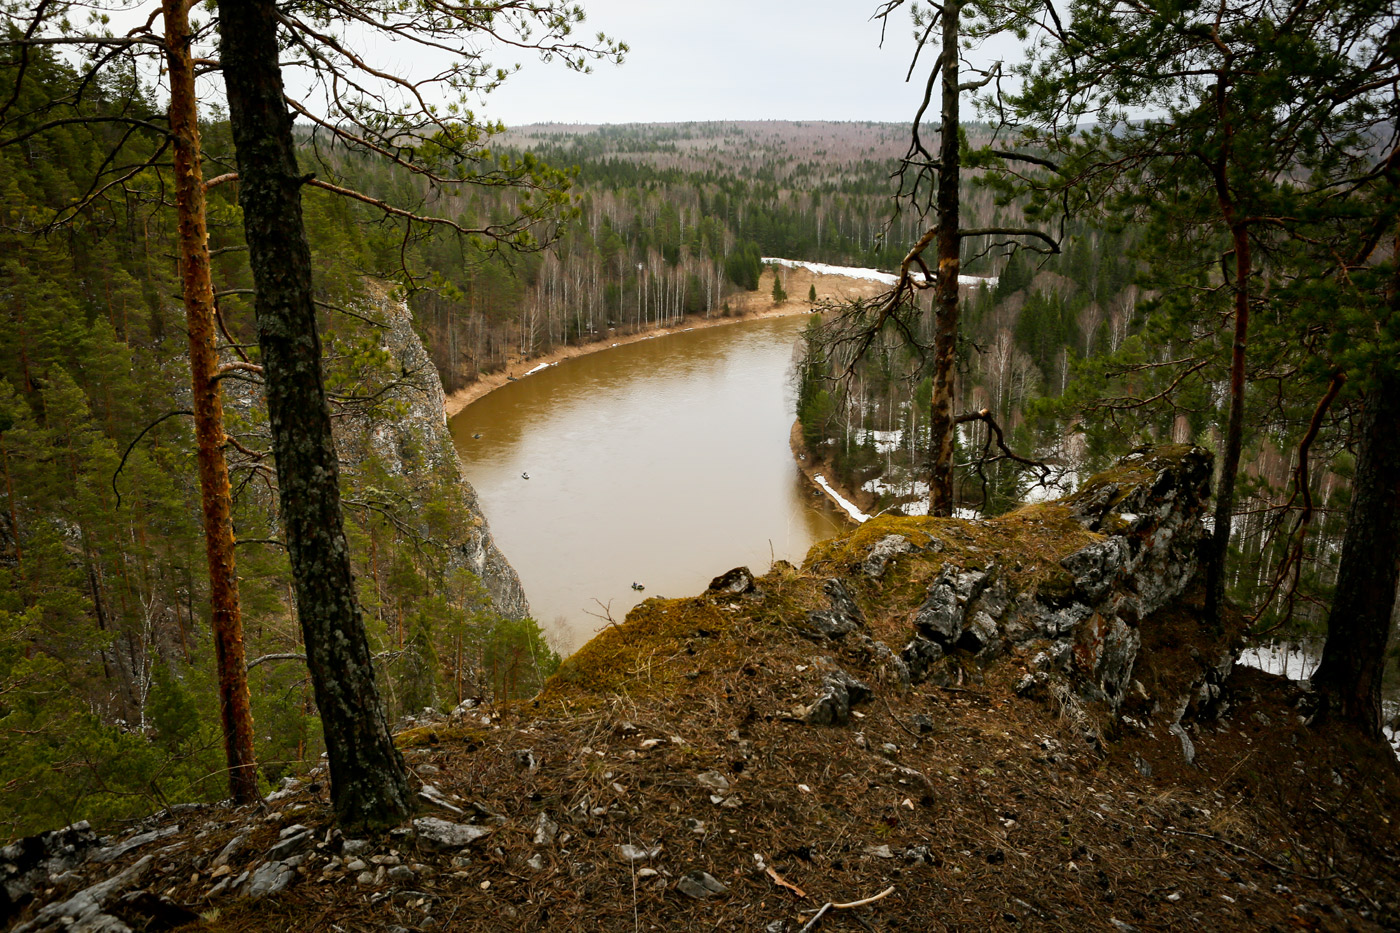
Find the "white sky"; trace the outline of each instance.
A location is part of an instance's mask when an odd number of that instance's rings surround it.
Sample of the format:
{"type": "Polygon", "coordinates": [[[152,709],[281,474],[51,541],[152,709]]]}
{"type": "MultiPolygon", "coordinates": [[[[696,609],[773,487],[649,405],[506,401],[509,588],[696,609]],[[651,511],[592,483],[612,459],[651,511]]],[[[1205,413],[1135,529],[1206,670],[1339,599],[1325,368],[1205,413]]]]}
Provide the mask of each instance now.
{"type": "Polygon", "coordinates": [[[589,36],[601,31],[628,43],[631,49],[623,65],[594,64],[593,74],[581,75],[516,54],[496,54],[496,64],[520,64],[524,67],[484,102],[481,115],[515,125],[539,122],[592,123],[667,122],[711,120],[816,120],[908,122],[922,97],[922,78],[904,82],[914,44],[908,13],[902,9],[892,16],[883,50],[880,46],[880,23],[871,19],[877,0],[582,0],[588,18],[581,33],[589,36]]]}
{"type": "MultiPolygon", "coordinates": [[[[496,66],[522,65],[522,69],[475,106],[477,116],[516,125],[541,122],[582,123],[676,122],[718,120],[806,120],[908,122],[917,109],[933,56],[927,48],[911,83],[904,81],[914,47],[908,8],[893,13],[881,48],[881,22],[872,18],[879,0],[579,0],[588,16],[578,34],[589,38],[601,30],[631,47],[622,66],[594,62],[591,74],[580,74],[517,49],[483,47],[486,59],[496,66]]],[[[443,60],[407,43],[384,43],[353,29],[374,64],[400,74],[423,77],[441,69],[443,60]]],[[[108,0],[101,6],[129,8],[113,15],[113,30],[119,33],[145,20],[155,0],[108,0]]],[[[1019,53],[1015,40],[1006,40],[964,56],[982,66],[998,58],[1014,59],[1019,53]]],[[[201,98],[207,106],[222,102],[222,82],[214,75],[200,81],[201,98]]],[[[296,69],[283,72],[294,95],[302,91],[296,69]]],[[[937,125],[936,108],[925,117],[928,125],[937,125]]]]}

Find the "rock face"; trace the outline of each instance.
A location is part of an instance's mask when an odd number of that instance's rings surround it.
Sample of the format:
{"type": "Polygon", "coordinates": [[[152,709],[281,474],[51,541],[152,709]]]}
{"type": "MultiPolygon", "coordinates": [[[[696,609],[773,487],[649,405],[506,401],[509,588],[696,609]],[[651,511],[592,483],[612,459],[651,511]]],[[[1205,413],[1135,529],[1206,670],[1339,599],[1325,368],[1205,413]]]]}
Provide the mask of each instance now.
{"type": "Polygon", "coordinates": [[[60,877],[76,868],[101,843],[86,821],[60,829],[21,839],[0,849],[0,921],[9,921],[32,897],[36,886],[49,884],[51,878],[60,877]]]}
{"type": "MultiPolygon", "coordinates": [[[[473,488],[465,479],[447,426],[441,380],[413,326],[412,314],[402,302],[383,296],[363,311],[365,317],[381,325],[377,332],[383,369],[394,376],[375,396],[379,403],[371,416],[348,412],[334,423],[336,442],[344,465],[360,464],[372,451],[391,475],[402,477],[421,490],[447,489],[456,502],[455,514],[464,519],[465,531],[458,540],[450,542],[451,556],[448,570],[466,569],[477,576],[494,611],[506,618],[525,618],[530,608],[517,574],[495,544],[473,488]],[[385,416],[385,409],[397,411],[396,416],[385,416]]],[[[261,389],[249,381],[225,380],[225,404],[255,422],[261,419],[261,389]]],[[[0,566],[6,561],[5,527],[0,524],[0,566]]]]}
{"type": "Polygon", "coordinates": [[[468,517],[468,531],[462,539],[453,543],[454,563],[478,576],[496,612],[511,619],[529,616],[529,606],[517,574],[495,544],[473,488],[465,479],[447,425],[444,407],[445,400],[439,376],[413,326],[411,311],[400,301],[383,300],[379,309],[386,324],[382,346],[402,376],[388,392],[392,401],[402,406],[403,418],[375,420],[373,424],[363,426],[370,446],[389,464],[391,471],[410,476],[422,475],[455,485],[460,491],[460,513],[468,517]]]}
{"type": "MultiPolygon", "coordinates": [[[[950,558],[942,567],[912,616],[913,636],[899,655],[913,683],[929,679],[945,683],[961,677],[964,659],[986,662],[1011,650],[1030,659],[1020,692],[1053,694],[1062,704],[1073,698],[1101,704],[1117,716],[1134,691],[1157,712],[1176,722],[1192,707],[1203,707],[1216,699],[1234,656],[1225,649],[1218,658],[1203,659],[1197,651],[1188,670],[1161,671],[1155,693],[1143,686],[1144,644],[1173,622],[1158,617],[1163,610],[1178,603],[1197,581],[1205,535],[1202,525],[1211,473],[1211,454],[1200,448],[1179,447],[1135,451],[1069,498],[1030,508],[1043,510],[1047,521],[1064,516],[1092,534],[1088,543],[1057,559],[1061,573],[1028,586],[1013,580],[1008,565],[1019,560],[1016,548],[995,521],[976,523],[996,547],[969,549],[979,555],[974,565],[950,558]]],[[[862,567],[884,567],[893,549],[887,536],[873,546],[862,567]]]]}

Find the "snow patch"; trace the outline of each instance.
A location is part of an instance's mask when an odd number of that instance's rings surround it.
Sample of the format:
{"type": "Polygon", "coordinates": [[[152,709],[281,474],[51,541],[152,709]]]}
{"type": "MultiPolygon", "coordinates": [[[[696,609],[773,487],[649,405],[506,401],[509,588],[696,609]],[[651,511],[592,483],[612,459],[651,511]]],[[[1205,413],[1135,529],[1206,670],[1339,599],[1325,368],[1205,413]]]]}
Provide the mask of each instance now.
{"type": "MultiPolygon", "coordinates": [[[[841,266],[771,257],[762,257],[761,261],[766,264],[777,265],[789,268],[802,268],[819,275],[837,275],[852,278],[879,282],[888,285],[894,285],[897,281],[897,275],[873,269],[841,266]]],[[[960,285],[978,285],[995,286],[999,278],[965,275],[959,275],[960,285]]]]}
{"type": "Polygon", "coordinates": [[[836,503],[842,509],[855,521],[861,523],[868,521],[871,517],[840,495],[828,482],[823,474],[815,474],[814,480],[836,503]]]}
{"type": "Polygon", "coordinates": [[[1296,681],[1305,681],[1311,677],[1320,658],[1320,646],[1291,644],[1277,642],[1251,646],[1242,651],[1236,662],[1296,681]]]}
{"type": "Polygon", "coordinates": [[[522,377],[532,375],[554,365],[553,363],[542,363],[524,373],[522,377]]]}
{"type": "Polygon", "coordinates": [[[899,429],[890,431],[868,430],[860,430],[857,435],[858,443],[864,443],[868,440],[872,442],[877,452],[883,454],[898,450],[902,442],[903,432],[899,429]]]}

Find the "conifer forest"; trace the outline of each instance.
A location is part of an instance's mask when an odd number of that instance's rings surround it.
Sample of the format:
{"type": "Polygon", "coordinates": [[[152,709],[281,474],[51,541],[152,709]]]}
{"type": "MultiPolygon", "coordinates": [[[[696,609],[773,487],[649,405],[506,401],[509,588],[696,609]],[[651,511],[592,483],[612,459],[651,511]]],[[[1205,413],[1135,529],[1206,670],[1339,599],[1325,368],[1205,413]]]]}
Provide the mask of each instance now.
{"type": "MultiPolygon", "coordinates": [[[[1035,4],[965,0],[913,18],[927,45],[1035,26],[1022,60],[984,81],[931,48],[917,65],[929,87],[912,132],[909,123],[782,121],[500,125],[455,112],[393,112],[381,98],[288,99],[315,325],[332,444],[315,443],[337,469],[343,536],[322,543],[349,561],[347,616],[363,619],[364,657],[390,726],[425,709],[532,698],[561,663],[479,521],[441,417],[444,397],[525,359],[688,321],[737,315],[758,301],[817,309],[795,355],[791,380],[803,452],[868,513],[990,518],[1064,494],[1139,446],[1196,444],[1216,455],[1208,612],[1237,612],[1252,636],[1327,645],[1317,683],[1336,714],[1378,734],[1382,677],[1393,685],[1400,654],[1388,640],[1400,543],[1400,56],[1395,9],[1383,0],[1300,0],[1281,16],[1269,0],[1230,0],[1213,27],[1198,15],[1075,0],[1062,27],[1035,4]],[[896,279],[881,297],[842,304],[766,277],[773,258],[883,271],[896,279]]],[[[273,228],[254,198],[279,186],[258,181],[256,82],[180,115],[175,74],[207,67],[168,37],[181,25],[213,48],[215,11],[166,0],[167,26],[80,44],[82,29],[25,4],[7,4],[0,44],[0,835],[13,838],[85,819],[105,827],[181,802],[259,796],[327,753],[325,664],[298,611],[310,612],[319,558],[296,538],[292,486],[278,376],[263,297],[281,267],[259,238],[273,228]],[[192,196],[208,239],[190,238],[192,196]]],[[[360,63],[318,29],[356,4],[277,4],[282,38],[330,88],[360,63]]],[[[580,42],[546,14],[503,2],[510,16],[535,17],[567,66],[622,56],[612,39],[580,42]]],[[[389,771],[403,766],[377,719],[362,747],[380,743],[389,771]]],[[[450,79],[464,92],[502,79],[470,68],[450,79]]],[[[380,818],[337,796],[337,814],[373,826],[380,818]]],[[[904,15],[904,0],[886,0],[879,15],[904,15]]]]}

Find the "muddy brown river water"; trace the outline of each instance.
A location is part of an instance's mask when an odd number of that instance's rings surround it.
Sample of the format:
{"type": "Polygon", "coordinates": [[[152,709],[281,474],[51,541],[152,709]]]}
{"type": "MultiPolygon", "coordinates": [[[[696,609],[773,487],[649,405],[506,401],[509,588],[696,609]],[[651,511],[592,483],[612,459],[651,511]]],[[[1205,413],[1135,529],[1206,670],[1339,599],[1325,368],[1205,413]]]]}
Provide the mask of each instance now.
{"type": "Polygon", "coordinates": [[[808,317],[798,314],[695,330],[617,347],[565,361],[508,384],[467,406],[450,424],[468,478],[478,492],[495,539],[521,577],[534,614],[562,654],[575,650],[611,617],[620,623],[629,609],[646,597],[696,595],[719,573],[741,564],[763,574],[775,558],[799,563],[812,543],[843,531],[846,520],[800,475],[787,443],[794,416],[791,374],[794,345],[808,317]]]}

